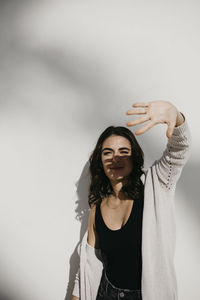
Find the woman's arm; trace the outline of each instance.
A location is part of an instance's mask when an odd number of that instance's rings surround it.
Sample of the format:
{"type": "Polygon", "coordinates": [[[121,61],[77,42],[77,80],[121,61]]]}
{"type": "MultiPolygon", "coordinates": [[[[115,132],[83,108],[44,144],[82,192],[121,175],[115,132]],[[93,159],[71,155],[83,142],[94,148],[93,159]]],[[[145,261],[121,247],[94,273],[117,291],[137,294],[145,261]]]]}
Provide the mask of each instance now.
{"type": "Polygon", "coordinates": [[[155,161],[153,164],[155,166],[155,170],[158,177],[163,186],[169,190],[171,190],[175,188],[177,182],[180,177],[183,168],[187,161],[188,160],[191,146],[191,136],[189,128],[187,122],[184,117],[184,123],[178,123],[179,125],[175,127],[172,136],[168,140],[167,146],[162,155],[160,159],[155,161]]]}
{"type": "Polygon", "coordinates": [[[145,132],[153,126],[159,123],[166,123],[168,127],[166,134],[168,138],[167,146],[160,159],[155,161],[152,166],[155,165],[155,169],[159,180],[165,188],[170,189],[174,188],[181,174],[183,166],[184,166],[189,156],[189,152],[191,144],[191,137],[190,130],[183,114],[179,112],[175,106],[171,103],[167,101],[155,101],[151,102],[133,105],[136,106],[141,106],[144,108],[137,110],[131,110],[126,113],[129,114],[141,114],[146,112],[146,116],[142,118],[138,118],[131,122],[128,122],[129,125],[134,125],[150,120],[148,124],[137,131],[136,134],[141,134],[145,132]]]}
{"type": "Polygon", "coordinates": [[[180,112],[178,112],[177,116],[176,123],[175,127],[181,126],[185,120],[185,119],[184,115],[180,112]]]}
{"type": "Polygon", "coordinates": [[[89,215],[88,222],[88,234],[87,241],[89,245],[97,249],[99,249],[100,248],[99,243],[99,239],[95,226],[95,221],[96,205],[94,204],[92,204],[89,215]]]}

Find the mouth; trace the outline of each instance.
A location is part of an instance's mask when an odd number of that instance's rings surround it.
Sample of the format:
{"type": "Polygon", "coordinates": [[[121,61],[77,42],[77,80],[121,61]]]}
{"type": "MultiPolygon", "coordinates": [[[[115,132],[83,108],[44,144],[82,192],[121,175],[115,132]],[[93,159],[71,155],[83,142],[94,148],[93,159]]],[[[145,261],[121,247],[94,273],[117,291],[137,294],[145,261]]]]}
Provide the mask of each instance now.
{"type": "Polygon", "coordinates": [[[109,169],[118,170],[124,168],[122,167],[114,167],[112,168],[109,169]]]}

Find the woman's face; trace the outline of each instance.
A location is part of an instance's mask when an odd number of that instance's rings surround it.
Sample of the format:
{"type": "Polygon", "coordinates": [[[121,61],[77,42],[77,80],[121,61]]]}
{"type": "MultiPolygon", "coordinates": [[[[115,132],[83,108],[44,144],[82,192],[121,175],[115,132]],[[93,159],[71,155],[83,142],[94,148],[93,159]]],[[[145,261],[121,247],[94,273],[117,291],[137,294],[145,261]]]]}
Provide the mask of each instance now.
{"type": "Polygon", "coordinates": [[[130,141],[126,138],[122,136],[115,135],[111,135],[111,136],[105,139],[102,146],[101,158],[105,174],[112,181],[121,180],[128,176],[131,172],[133,167],[132,163],[131,150],[131,145],[130,141]]]}

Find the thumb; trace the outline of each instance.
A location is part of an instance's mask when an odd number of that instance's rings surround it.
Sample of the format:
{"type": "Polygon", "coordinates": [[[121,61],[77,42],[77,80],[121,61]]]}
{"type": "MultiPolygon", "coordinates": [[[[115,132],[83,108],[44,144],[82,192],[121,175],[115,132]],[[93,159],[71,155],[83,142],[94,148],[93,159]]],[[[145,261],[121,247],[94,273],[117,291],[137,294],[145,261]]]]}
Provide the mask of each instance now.
{"type": "Polygon", "coordinates": [[[175,123],[168,123],[168,127],[166,133],[167,138],[170,138],[173,132],[175,125],[175,123]]]}

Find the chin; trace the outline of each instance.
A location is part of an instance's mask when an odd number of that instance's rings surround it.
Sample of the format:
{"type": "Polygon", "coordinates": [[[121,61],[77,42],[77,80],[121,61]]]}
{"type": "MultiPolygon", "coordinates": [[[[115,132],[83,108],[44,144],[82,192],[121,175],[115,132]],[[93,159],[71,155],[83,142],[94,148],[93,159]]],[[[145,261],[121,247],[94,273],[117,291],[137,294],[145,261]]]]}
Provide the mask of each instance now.
{"type": "Polygon", "coordinates": [[[112,176],[114,177],[109,177],[110,180],[122,180],[126,178],[123,176],[112,176]]]}

